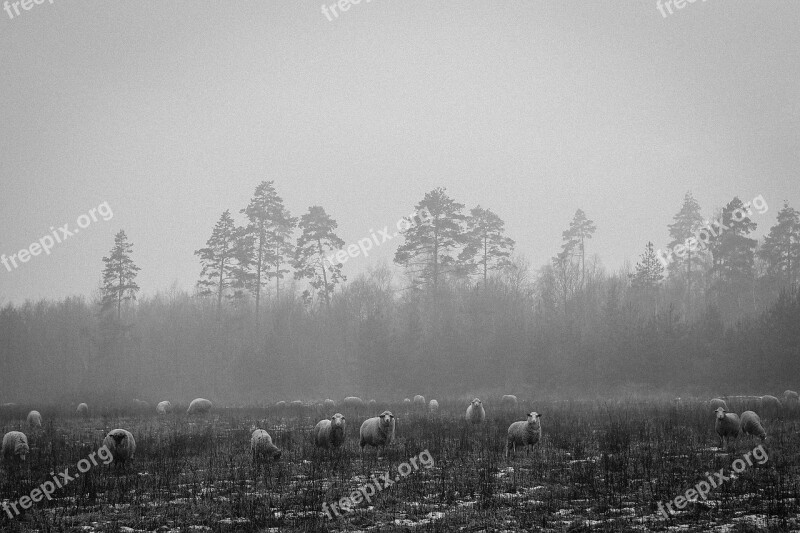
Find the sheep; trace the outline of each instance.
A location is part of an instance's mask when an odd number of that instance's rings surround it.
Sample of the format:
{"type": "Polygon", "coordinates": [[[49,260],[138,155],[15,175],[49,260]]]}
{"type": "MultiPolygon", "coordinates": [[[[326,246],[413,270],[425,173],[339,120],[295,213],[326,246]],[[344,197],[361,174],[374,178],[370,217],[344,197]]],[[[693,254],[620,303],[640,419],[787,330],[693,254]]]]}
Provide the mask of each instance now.
{"type": "Polygon", "coordinates": [[[373,407],[377,405],[377,401],[374,399],[370,399],[367,404],[369,407],[373,407]]]}
{"type": "Polygon", "coordinates": [[[412,403],[410,398],[404,398],[403,403],[404,405],[405,403],[406,407],[412,403]]]}
{"type": "Polygon", "coordinates": [[[514,422],[509,426],[507,434],[507,443],[505,455],[507,459],[509,450],[513,448],[516,454],[516,445],[525,446],[527,456],[529,453],[530,447],[538,443],[541,439],[541,427],[540,420],[541,414],[536,412],[532,412],[527,415],[527,420],[514,422]]]}
{"type": "Polygon", "coordinates": [[[474,424],[479,424],[485,422],[486,415],[482,402],[479,398],[474,398],[470,404],[467,408],[466,413],[466,418],[467,422],[474,424]]]}
{"type": "Polygon", "coordinates": [[[760,408],[767,414],[773,415],[778,413],[781,408],[781,404],[779,400],[774,396],[769,395],[761,396],[759,404],[760,408]]]}
{"type": "Polygon", "coordinates": [[[132,434],[128,431],[124,429],[114,429],[107,434],[103,441],[103,445],[108,449],[115,463],[121,466],[125,465],[127,461],[133,460],[136,449],[136,443],[132,434]]]}
{"type": "Polygon", "coordinates": [[[271,437],[268,432],[262,429],[256,429],[252,432],[250,445],[253,463],[257,463],[263,460],[267,460],[271,459],[275,461],[279,460],[282,454],[280,449],[274,445],[271,437]]]}
{"type": "Polygon", "coordinates": [[[133,399],[134,406],[135,408],[143,410],[148,410],[150,409],[150,405],[148,402],[137,399],[133,399]]]}
{"type": "Polygon", "coordinates": [[[343,399],[343,405],[347,407],[363,407],[364,403],[362,399],[358,397],[350,396],[343,399]]]}
{"type": "Polygon", "coordinates": [[[501,399],[501,404],[504,409],[512,409],[518,406],[518,398],[514,395],[504,395],[501,399]]]}
{"type": "Polygon", "coordinates": [[[726,438],[729,442],[730,437],[738,438],[741,428],[741,423],[738,414],[726,412],[722,407],[718,407],[715,411],[716,414],[715,429],[720,438],[720,447],[724,447],[726,443],[726,438]]]}
{"type": "Polygon", "coordinates": [[[77,406],[76,413],[84,417],[88,417],[89,413],[89,409],[87,404],[85,403],[81,403],[77,406]]]}
{"type": "Polygon", "coordinates": [[[333,400],[329,399],[325,399],[323,403],[323,406],[326,408],[335,408],[336,406],[336,404],[333,400]]]}
{"type": "Polygon", "coordinates": [[[766,433],[761,423],[760,418],[754,411],[747,411],[743,412],[740,418],[742,432],[749,435],[758,436],[763,442],[766,438],[766,433]]]}
{"type": "Polygon", "coordinates": [[[714,398],[710,400],[709,399],[708,403],[710,407],[716,410],[718,408],[723,408],[721,409],[726,410],[728,409],[727,404],[723,399],[718,398],[714,398]]]}
{"type": "Polygon", "coordinates": [[[787,390],[783,392],[784,401],[788,404],[797,404],[800,399],[797,392],[791,390],[787,390]]]}
{"type": "Polygon", "coordinates": [[[157,404],[156,410],[157,414],[162,415],[166,415],[172,411],[172,405],[170,401],[162,401],[157,404]]]}
{"type": "Polygon", "coordinates": [[[437,400],[433,399],[429,401],[428,407],[429,411],[433,413],[433,412],[437,412],[439,408],[439,404],[437,400]]]}
{"type": "MultiPolygon", "coordinates": [[[[360,428],[360,444],[362,456],[367,445],[382,449],[385,451],[385,447],[393,443],[395,438],[395,416],[388,410],[375,417],[369,418],[363,422],[360,428]]],[[[377,454],[380,456],[380,449],[377,454]]]]}
{"type": "Polygon", "coordinates": [[[346,421],[344,416],[340,413],[336,413],[329,419],[324,419],[318,422],[314,428],[315,446],[326,449],[331,449],[340,447],[343,443],[345,438],[346,421]]]}
{"type": "Polygon", "coordinates": [[[12,431],[5,434],[2,441],[2,451],[4,459],[8,462],[15,458],[20,461],[25,461],[26,456],[30,451],[26,435],[24,433],[17,431],[12,431]]]}
{"type": "Polygon", "coordinates": [[[284,401],[278,401],[275,406],[275,407],[280,409],[286,407],[286,402],[284,401]]]}
{"type": "Polygon", "coordinates": [[[35,410],[31,410],[27,416],[27,424],[31,427],[37,427],[42,428],[42,418],[40,413],[35,410]]]}
{"type": "Polygon", "coordinates": [[[296,401],[293,401],[289,404],[293,407],[303,407],[303,402],[299,400],[294,400],[296,401]]]}
{"type": "Polygon", "coordinates": [[[423,395],[415,395],[413,399],[413,403],[416,408],[425,409],[426,405],[426,401],[423,395]]]}
{"type": "Polygon", "coordinates": [[[188,415],[197,414],[203,414],[208,413],[211,409],[213,404],[209,400],[202,398],[196,398],[191,402],[187,411],[188,415]]]}

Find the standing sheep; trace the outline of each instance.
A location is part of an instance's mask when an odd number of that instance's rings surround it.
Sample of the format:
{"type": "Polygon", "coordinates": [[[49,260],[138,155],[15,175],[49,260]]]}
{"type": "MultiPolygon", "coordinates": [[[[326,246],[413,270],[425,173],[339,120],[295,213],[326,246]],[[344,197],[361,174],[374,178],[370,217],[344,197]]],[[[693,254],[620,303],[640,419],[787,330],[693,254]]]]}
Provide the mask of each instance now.
{"type": "Polygon", "coordinates": [[[203,414],[207,413],[211,410],[212,406],[212,402],[206,399],[202,398],[196,398],[191,402],[187,411],[188,415],[199,414],[203,414]]]}
{"type": "Polygon", "coordinates": [[[437,412],[439,409],[439,404],[437,400],[433,399],[429,401],[428,407],[429,411],[433,413],[437,412]]]}
{"type": "Polygon", "coordinates": [[[794,403],[792,404],[797,404],[800,399],[797,392],[791,390],[787,390],[783,392],[784,400],[787,404],[794,403]]]}
{"type": "Polygon", "coordinates": [[[424,410],[426,406],[426,401],[423,395],[415,395],[413,399],[413,403],[416,408],[422,409],[424,410]]]}
{"type": "Polygon", "coordinates": [[[403,403],[405,406],[409,406],[412,402],[411,403],[411,399],[407,398],[404,398],[403,403]]]}
{"type": "Polygon", "coordinates": [[[766,439],[766,433],[761,423],[760,417],[754,412],[749,410],[742,413],[740,421],[741,421],[741,429],[743,433],[758,437],[763,441],[766,439]]]}
{"type": "Polygon", "coordinates": [[[42,418],[40,413],[36,410],[32,410],[27,416],[27,424],[31,427],[35,427],[42,428],[42,418]]]}
{"type": "Polygon", "coordinates": [[[102,443],[110,452],[114,462],[123,467],[128,461],[133,460],[136,449],[136,443],[134,437],[129,431],[122,429],[114,429],[107,434],[102,443]]]}
{"type": "Polygon", "coordinates": [[[516,454],[516,446],[526,446],[526,455],[529,454],[530,447],[538,443],[541,439],[541,428],[540,419],[541,415],[536,412],[532,412],[527,415],[527,420],[515,422],[508,427],[506,454],[507,458],[509,450],[513,448],[516,454]]]}
{"type": "Polygon", "coordinates": [[[726,441],[733,437],[735,440],[739,436],[741,429],[741,423],[738,414],[726,412],[722,407],[718,407],[715,411],[716,414],[715,429],[720,438],[720,447],[725,447],[726,441]]]}
{"type": "Polygon", "coordinates": [[[365,402],[359,397],[354,397],[352,396],[344,398],[343,403],[344,407],[363,407],[365,402]]]}
{"type": "Polygon", "coordinates": [[[338,448],[343,444],[345,437],[346,421],[344,416],[340,413],[336,413],[329,419],[324,419],[318,422],[314,428],[315,446],[326,449],[331,449],[338,448]]]}
{"type": "Polygon", "coordinates": [[[486,417],[485,411],[482,402],[479,398],[474,398],[470,404],[467,408],[466,413],[466,418],[467,422],[474,424],[479,424],[484,422],[486,417]]]}
{"type": "Polygon", "coordinates": [[[134,399],[133,402],[136,409],[144,410],[148,410],[150,409],[150,405],[148,402],[137,399],[134,399]]]}
{"type": "Polygon", "coordinates": [[[323,403],[324,408],[329,409],[335,408],[336,404],[333,400],[329,399],[325,399],[323,403]]]}
{"type": "Polygon", "coordinates": [[[287,406],[285,401],[278,401],[275,406],[277,408],[281,409],[287,406]]]}
{"type": "Polygon", "coordinates": [[[87,404],[85,403],[80,403],[77,407],[76,411],[79,415],[84,417],[88,417],[89,413],[89,409],[87,404]]]}
{"type": "Polygon", "coordinates": [[[156,410],[157,414],[162,415],[166,415],[172,411],[172,406],[171,402],[167,401],[162,401],[157,404],[156,410]]]}
{"type": "Polygon", "coordinates": [[[25,461],[26,456],[30,451],[26,435],[24,433],[17,431],[12,431],[5,434],[2,441],[2,453],[5,461],[8,462],[15,458],[21,461],[25,461]]]}
{"type": "Polygon", "coordinates": [[[514,395],[504,395],[501,399],[501,404],[504,409],[508,410],[516,408],[518,404],[518,398],[514,395]]]}
{"type": "MultiPolygon", "coordinates": [[[[395,436],[395,416],[389,411],[384,411],[381,415],[367,419],[362,424],[360,428],[360,444],[362,456],[366,445],[368,445],[385,450],[386,445],[390,445],[394,442],[395,436]]],[[[380,457],[380,449],[378,454],[380,457]]]]}
{"type": "Polygon", "coordinates": [[[271,437],[268,432],[262,429],[255,429],[251,436],[251,451],[253,463],[258,463],[262,461],[271,459],[275,461],[279,460],[282,454],[281,450],[274,445],[271,437]]]}
{"type": "Polygon", "coordinates": [[[769,395],[761,396],[759,404],[760,408],[765,416],[775,416],[780,412],[781,408],[781,404],[777,397],[769,395]]]}
{"type": "Polygon", "coordinates": [[[711,408],[715,410],[720,407],[724,410],[728,409],[726,402],[722,399],[718,398],[714,398],[708,401],[708,403],[711,408]]]}

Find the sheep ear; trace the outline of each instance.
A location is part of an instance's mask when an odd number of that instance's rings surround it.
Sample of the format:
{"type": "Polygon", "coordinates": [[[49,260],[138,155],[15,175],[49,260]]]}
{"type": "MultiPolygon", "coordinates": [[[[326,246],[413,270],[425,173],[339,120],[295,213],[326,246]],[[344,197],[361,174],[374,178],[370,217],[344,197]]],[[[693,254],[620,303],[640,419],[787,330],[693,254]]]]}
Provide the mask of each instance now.
{"type": "Polygon", "coordinates": [[[542,414],[538,414],[537,412],[537,417],[540,418],[542,417],[542,414]]]}

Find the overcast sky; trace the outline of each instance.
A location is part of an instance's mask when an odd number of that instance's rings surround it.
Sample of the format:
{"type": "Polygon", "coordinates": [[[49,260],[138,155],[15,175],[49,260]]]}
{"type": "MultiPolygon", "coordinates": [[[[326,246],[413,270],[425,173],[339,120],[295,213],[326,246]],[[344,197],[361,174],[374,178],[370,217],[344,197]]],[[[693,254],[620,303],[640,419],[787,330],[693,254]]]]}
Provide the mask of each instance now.
{"type": "MultiPolygon", "coordinates": [[[[737,194],[745,201],[762,194],[771,209],[755,218],[762,236],[785,199],[800,210],[800,2],[698,0],[664,19],[653,0],[598,2],[555,0],[494,1],[364,0],[330,22],[317,2],[302,0],[234,2],[184,1],[143,2],[47,0],[11,18],[0,10],[0,252],[10,256],[66,222],[74,230],[78,216],[107,201],[114,218],[98,221],[11,272],[0,264],[0,303],[94,293],[115,233],[123,228],[133,244],[141,289],[149,295],[174,285],[191,290],[201,269],[193,252],[204,245],[223,209],[238,214],[261,180],[272,180],[295,217],[320,204],[339,223],[339,235],[349,244],[409,213],[426,192],[440,185],[469,209],[479,203],[502,216],[519,252],[539,268],[560,249],[561,234],[579,207],[599,228],[587,249],[612,270],[637,259],[649,239],[662,248],[668,241],[668,225],[690,189],[708,217],[737,194]]],[[[349,259],[344,271],[349,277],[382,260],[390,261],[400,238],[386,243],[368,258],[349,259]]]]}

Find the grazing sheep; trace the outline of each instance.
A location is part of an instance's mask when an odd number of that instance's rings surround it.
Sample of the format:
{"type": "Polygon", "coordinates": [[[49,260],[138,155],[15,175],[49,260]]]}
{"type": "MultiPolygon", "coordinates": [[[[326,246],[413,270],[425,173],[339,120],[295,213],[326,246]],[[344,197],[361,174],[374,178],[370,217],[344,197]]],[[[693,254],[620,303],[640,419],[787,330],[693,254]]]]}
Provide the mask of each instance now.
{"type": "Polygon", "coordinates": [[[742,433],[759,437],[762,441],[766,439],[766,433],[761,423],[760,418],[754,411],[747,411],[743,412],[740,418],[742,433]]]}
{"type": "Polygon", "coordinates": [[[136,443],[134,437],[129,431],[122,429],[114,429],[107,434],[102,443],[110,452],[114,462],[122,467],[128,461],[133,459],[136,449],[136,443]]]}
{"type": "Polygon", "coordinates": [[[738,414],[726,412],[722,407],[718,407],[715,411],[716,414],[715,429],[720,438],[720,447],[725,447],[726,441],[733,437],[734,439],[739,437],[741,429],[741,423],[738,414]]]}
{"type": "Polygon", "coordinates": [[[485,411],[482,402],[479,398],[474,398],[470,404],[467,408],[466,413],[466,418],[467,422],[474,424],[479,424],[484,422],[486,417],[485,411]]]}
{"type": "Polygon", "coordinates": [[[285,401],[278,401],[276,404],[276,408],[283,408],[287,405],[285,401]]]}
{"type": "Polygon", "coordinates": [[[323,406],[326,408],[335,408],[336,406],[336,404],[333,400],[329,399],[325,399],[323,403],[323,406]]]}
{"type": "Polygon", "coordinates": [[[403,403],[404,404],[407,406],[412,403],[410,398],[404,398],[403,403]]]}
{"type": "Polygon", "coordinates": [[[265,460],[271,459],[275,461],[279,460],[282,453],[280,449],[274,445],[271,437],[268,432],[262,429],[255,429],[251,436],[251,446],[252,461],[255,463],[265,460]]]}
{"type": "Polygon", "coordinates": [[[135,408],[143,410],[148,410],[150,409],[150,405],[148,402],[137,399],[134,399],[133,401],[135,408]]]}
{"type": "Polygon", "coordinates": [[[203,414],[207,413],[211,410],[212,406],[212,402],[206,399],[202,398],[196,398],[191,402],[187,411],[188,415],[197,414],[203,414]]]}
{"type": "Polygon", "coordinates": [[[27,416],[27,424],[31,427],[37,427],[42,428],[42,418],[40,413],[36,410],[32,410],[27,416]]]}
{"type": "Polygon", "coordinates": [[[428,407],[429,411],[433,413],[433,412],[437,412],[439,408],[439,404],[437,400],[433,399],[429,401],[428,407]]]}
{"type": "Polygon", "coordinates": [[[2,451],[5,461],[11,461],[13,457],[21,461],[25,461],[26,455],[30,452],[27,439],[24,433],[17,431],[12,431],[5,434],[2,441],[2,451]]]}
{"type": "Polygon", "coordinates": [[[777,397],[769,395],[761,396],[759,404],[761,409],[767,414],[773,415],[778,413],[781,408],[781,404],[777,397]]]}
{"type": "Polygon", "coordinates": [[[364,421],[360,428],[360,444],[362,456],[366,445],[380,448],[378,454],[380,457],[380,449],[385,451],[385,447],[393,443],[395,438],[395,416],[389,411],[385,411],[378,416],[370,418],[364,421]]]}
{"type": "Polygon", "coordinates": [[[370,407],[374,407],[376,404],[377,406],[377,401],[374,399],[370,399],[367,404],[370,407]]]}
{"type": "Polygon", "coordinates": [[[343,401],[343,405],[347,407],[363,407],[364,403],[362,399],[358,397],[346,397],[343,401]]]}
{"type": "Polygon", "coordinates": [[[708,401],[709,406],[715,410],[718,408],[723,408],[721,409],[726,410],[728,409],[727,404],[723,399],[718,398],[714,398],[708,401]]]}
{"type": "Polygon", "coordinates": [[[516,453],[516,446],[525,446],[527,456],[529,453],[530,447],[538,443],[541,439],[541,428],[540,419],[541,415],[536,412],[532,412],[527,415],[527,420],[515,422],[509,426],[507,436],[506,457],[508,457],[509,450],[513,448],[516,453]]]}
{"type": "Polygon", "coordinates": [[[425,409],[426,405],[426,401],[423,395],[415,395],[413,399],[413,403],[415,407],[421,409],[425,409]]]}
{"type": "Polygon", "coordinates": [[[88,417],[89,413],[89,409],[87,404],[85,403],[81,403],[77,406],[76,413],[84,417],[88,417]]]}
{"type": "Polygon", "coordinates": [[[511,409],[516,408],[518,404],[518,398],[514,395],[504,395],[501,399],[501,404],[504,409],[511,409]]]}
{"type": "Polygon", "coordinates": [[[162,401],[157,404],[156,410],[157,414],[162,415],[166,415],[172,411],[172,406],[171,402],[167,401],[162,401]]]}
{"type": "Polygon", "coordinates": [[[784,401],[788,404],[792,403],[797,404],[800,399],[797,392],[791,390],[787,390],[783,392],[784,401]]]}
{"type": "Polygon", "coordinates": [[[315,444],[318,447],[328,449],[338,448],[343,444],[345,437],[346,421],[344,416],[340,413],[336,413],[329,419],[324,419],[318,422],[314,428],[315,444]]]}

